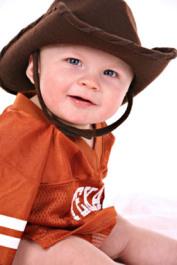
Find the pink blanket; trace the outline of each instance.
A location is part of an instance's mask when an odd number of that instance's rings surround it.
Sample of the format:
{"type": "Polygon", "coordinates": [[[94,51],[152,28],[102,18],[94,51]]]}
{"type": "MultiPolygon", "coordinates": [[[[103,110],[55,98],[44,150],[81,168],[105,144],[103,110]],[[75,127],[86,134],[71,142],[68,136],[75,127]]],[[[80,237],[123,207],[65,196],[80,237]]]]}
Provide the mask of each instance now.
{"type": "Polygon", "coordinates": [[[115,206],[118,212],[127,219],[133,223],[146,228],[156,231],[160,233],[171,237],[177,239],[177,199],[170,199],[158,197],[153,197],[141,194],[126,194],[122,195],[118,195],[115,201],[115,206]]]}

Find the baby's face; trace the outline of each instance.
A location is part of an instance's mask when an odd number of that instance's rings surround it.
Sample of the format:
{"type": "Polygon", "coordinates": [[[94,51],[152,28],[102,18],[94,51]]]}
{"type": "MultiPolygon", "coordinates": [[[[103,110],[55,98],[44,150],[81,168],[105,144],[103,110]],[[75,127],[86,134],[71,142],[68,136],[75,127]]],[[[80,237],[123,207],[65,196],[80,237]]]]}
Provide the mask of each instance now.
{"type": "Polygon", "coordinates": [[[121,104],[133,78],[133,73],[130,67],[125,62],[114,56],[103,51],[95,49],[90,47],[74,45],[56,45],[46,47],[41,50],[39,69],[40,77],[40,86],[43,99],[50,110],[63,120],[74,126],[82,128],[88,128],[92,124],[104,121],[112,116],[118,109],[121,104]]]}

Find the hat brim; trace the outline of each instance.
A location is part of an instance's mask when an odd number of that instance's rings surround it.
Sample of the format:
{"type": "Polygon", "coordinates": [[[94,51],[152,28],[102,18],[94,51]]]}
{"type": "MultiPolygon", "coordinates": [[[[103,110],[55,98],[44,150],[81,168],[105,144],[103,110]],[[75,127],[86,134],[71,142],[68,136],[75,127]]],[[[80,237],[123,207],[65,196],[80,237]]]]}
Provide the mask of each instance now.
{"type": "Polygon", "coordinates": [[[138,45],[131,41],[106,32],[101,29],[87,23],[80,19],[73,13],[69,10],[65,4],[61,3],[58,7],[45,14],[20,32],[1,52],[0,57],[0,85],[9,92],[13,94],[20,92],[27,92],[33,90],[34,88],[32,84],[26,76],[26,69],[28,64],[29,56],[35,51],[44,46],[60,43],[65,43],[85,45],[100,49],[116,56],[122,59],[132,67],[135,75],[135,96],[154,80],[163,70],[168,65],[169,61],[177,56],[177,51],[173,48],[158,48],[148,49],[138,45]]]}

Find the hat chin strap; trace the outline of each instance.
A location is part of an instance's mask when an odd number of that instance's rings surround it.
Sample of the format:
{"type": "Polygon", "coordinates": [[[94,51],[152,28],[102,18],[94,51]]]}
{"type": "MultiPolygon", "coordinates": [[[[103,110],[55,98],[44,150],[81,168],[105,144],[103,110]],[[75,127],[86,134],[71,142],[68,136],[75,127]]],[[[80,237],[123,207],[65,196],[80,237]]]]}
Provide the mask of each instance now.
{"type": "Polygon", "coordinates": [[[64,124],[60,118],[50,111],[43,100],[40,89],[40,84],[38,70],[38,65],[39,51],[37,51],[32,54],[33,59],[33,66],[34,64],[33,71],[34,83],[40,104],[45,115],[48,119],[50,121],[65,134],[72,137],[83,137],[89,139],[93,137],[101,136],[109,133],[113,130],[115,129],[126,120],[129,115],[132,108],[133,102],[133,80],[126,95],[127,102],[128,102],[126,111],[124,113],[117,121],[106,127],[98,129],[93,128],[92,130],[88,129],[79,129],[72,126],[66,125],[65,122],[64,124]]]}

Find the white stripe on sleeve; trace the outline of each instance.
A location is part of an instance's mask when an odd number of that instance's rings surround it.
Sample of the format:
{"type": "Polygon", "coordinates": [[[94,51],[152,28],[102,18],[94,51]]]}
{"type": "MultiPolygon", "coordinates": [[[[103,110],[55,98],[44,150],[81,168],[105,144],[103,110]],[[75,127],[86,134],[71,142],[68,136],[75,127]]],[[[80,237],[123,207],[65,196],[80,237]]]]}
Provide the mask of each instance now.
{"type": "Polygon", "coordinates": [[[3,215],[0,215],[0,226],[3,227],[8,228],[19,231],[23,232],[25,229],[25,227],[27,223],[28,222],[21,219],[18,219],[16,218],[3,215]]]}
{"type": "Polygon", "coordinates": [[[18,249],[19,243],[20,243],[20,239],[18,238],[13,237],[5,235],[0,234],[0,246],[6,247],[14,249],[18,249]]]}

